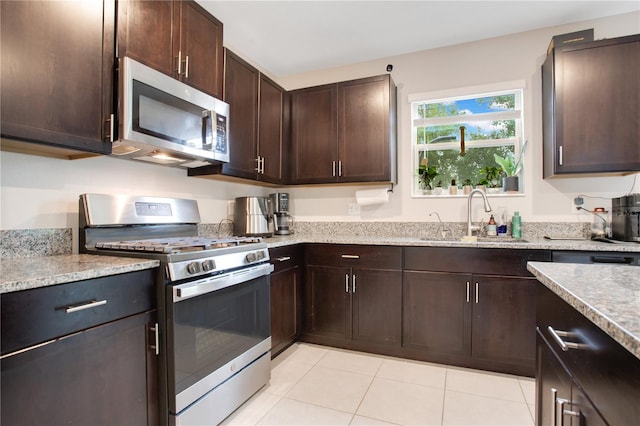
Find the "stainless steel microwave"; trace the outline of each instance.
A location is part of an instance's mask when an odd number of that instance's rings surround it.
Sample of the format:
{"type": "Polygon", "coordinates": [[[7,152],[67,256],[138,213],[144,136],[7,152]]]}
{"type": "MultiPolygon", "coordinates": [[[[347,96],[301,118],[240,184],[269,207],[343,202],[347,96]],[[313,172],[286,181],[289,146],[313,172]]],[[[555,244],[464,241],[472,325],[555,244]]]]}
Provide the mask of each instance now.
{"type": "Polygon", "coordinates": [[[164,165],[188,168],[229,161],[229,142],[228,138],[229,118],[229,105],[224,102],[127,57],[120,59],[119,68],[118,140],[114,141],[112,149],[112,156],[151,162],[164,165]]]}

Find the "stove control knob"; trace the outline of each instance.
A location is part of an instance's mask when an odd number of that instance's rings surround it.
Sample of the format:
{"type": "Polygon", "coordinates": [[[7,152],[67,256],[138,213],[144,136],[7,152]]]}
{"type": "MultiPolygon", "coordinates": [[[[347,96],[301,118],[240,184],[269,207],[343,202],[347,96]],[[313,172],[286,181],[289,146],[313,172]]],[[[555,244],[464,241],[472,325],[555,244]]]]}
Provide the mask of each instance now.
{"type": "Polygon", "coordinates": [[[263,251],[258,251],[256,254],[257,260],[261,260],[265,258],[266,256],[265,252],[263,251]]]}
{"type": "Polygon", "coordinates": [[[192,262],[187,265],[187,272],[190,274],[196,274],[201,272],[201,267],[199,262],[192,262]]]}
{"type": "Polygon", "coordinates": [[[206,273],[215,269],[215,264],[214,260],[210,259],[209,259],[202,261],[202,268],[206,273]]]}
{"type": "Polygon", "coordinates": [[[251,252],[246,255],[246,262],[249,263],[255,262],[257,258],[255,252],[251,252]]]}

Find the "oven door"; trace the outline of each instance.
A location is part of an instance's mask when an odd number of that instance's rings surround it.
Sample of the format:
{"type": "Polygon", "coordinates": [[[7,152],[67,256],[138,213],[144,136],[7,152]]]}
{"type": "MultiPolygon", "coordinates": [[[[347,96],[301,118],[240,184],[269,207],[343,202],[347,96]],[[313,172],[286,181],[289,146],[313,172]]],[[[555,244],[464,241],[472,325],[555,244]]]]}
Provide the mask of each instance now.
{"type": "Polygon", "coordinates": [[[273,269],[272,264],[262,264],[229,273],[167,287],[167,326],[168,396],[170,413],[177,414],[224,382],[270,350],[270,327],[269,274],[273,269]]]}

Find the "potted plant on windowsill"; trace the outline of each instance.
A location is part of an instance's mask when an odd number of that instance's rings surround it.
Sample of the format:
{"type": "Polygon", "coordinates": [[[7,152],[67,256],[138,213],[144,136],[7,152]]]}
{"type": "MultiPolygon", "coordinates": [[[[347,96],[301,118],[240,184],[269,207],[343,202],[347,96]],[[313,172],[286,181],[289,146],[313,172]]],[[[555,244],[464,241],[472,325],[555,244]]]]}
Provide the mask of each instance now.
{"type": "Polygon", "coordinates": [[[425,164],[420,164],[418,171],[418,175],[419,187],[425,194],[430,194],[433,189],[432,183],[436,176],[439,176],[435,166],[427,166],[425,162],[425,164]]]}
{"type": "Polygon", "coordinates": [[[501,175],[502,173],[500,167],[491,166],[487,166],[479,170],[484,176],[479,182],[479,186],[480,184],[486,188],[485,192],[489,193],[494,192],[501,188],[502,184],[501,179],[501,175]]]}
{"type": "Polygon", "coordinates": [[[503,171],[506,175],[502,181],[503,190],[506,192],[519,192],[519,174],[522,168],[522,162],[524,153],[527,145],[526,139],[523,145],[522,145],[518,159],[516,161],[514,153],[510,151],[503,157],[494,154],[494,158],[497,164],[499,164],[503,171]]]}
{"type": "Polygon", "coordinates": [[[463,184],[463,193],[466,195],[468,195],[472,190],[473,189],[471,180],[467,178],[468,179],[464,179],[463,184]]]}

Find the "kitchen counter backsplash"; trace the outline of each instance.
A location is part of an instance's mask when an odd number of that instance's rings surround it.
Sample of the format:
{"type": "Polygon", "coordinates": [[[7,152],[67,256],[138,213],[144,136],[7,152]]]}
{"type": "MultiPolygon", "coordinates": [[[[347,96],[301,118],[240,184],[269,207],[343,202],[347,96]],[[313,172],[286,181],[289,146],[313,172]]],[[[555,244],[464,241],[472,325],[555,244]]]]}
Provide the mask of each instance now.
{"type": "MultiPolygon", "coordinates": [[[[293,225],[297,236],[309,236],[352,235],[356,237],[387,237],[447,239],[462,237],[466,232],[466,223],[462,222],[297,222],[293,225]]],[[[0,258],[5,259],[73,254],[72,232],[70,228],[47,229],[0,230],[0,258]]],[[[524,222],[522,226],[522,238],[526,240],[540,240],[545,236],[558,237],[589,238],[590,223],[574,223],[524,222]]],[[[198,234],[203,237],[218,238],[233,236],[233,223],[229,220],[225,219],[218,223],[198,225],[198,234]]]]}
{"type": "Polygon", "coordinates": [[[34,229],[12,230],[0,230],[0,258],[5,259],[61,255],[66,255],[71,254],[73,250],[72,241],[72,232],[71,228],[55,228],[53,229],[34,229]]]}
{"type": "MultiPolygon", "coordinates": [[[[375,237],[385,237],[430,238],[436,239],[447,238],[459,238],[465,235],[468,225],[464,222],[336,222],[295,222],[294,227],[296,234],[313,236],[344,235],[375,237]]],[[[541,240],[545,236],[571,238],[583,238],[588,239],[590,234],[590,223],[575,223],[561,222],[557,223],[543,222],[523,222],[522,227],[522,240],[541,240]]],[[[480,236],[486,235],[484,223],[480,236]]]]}

